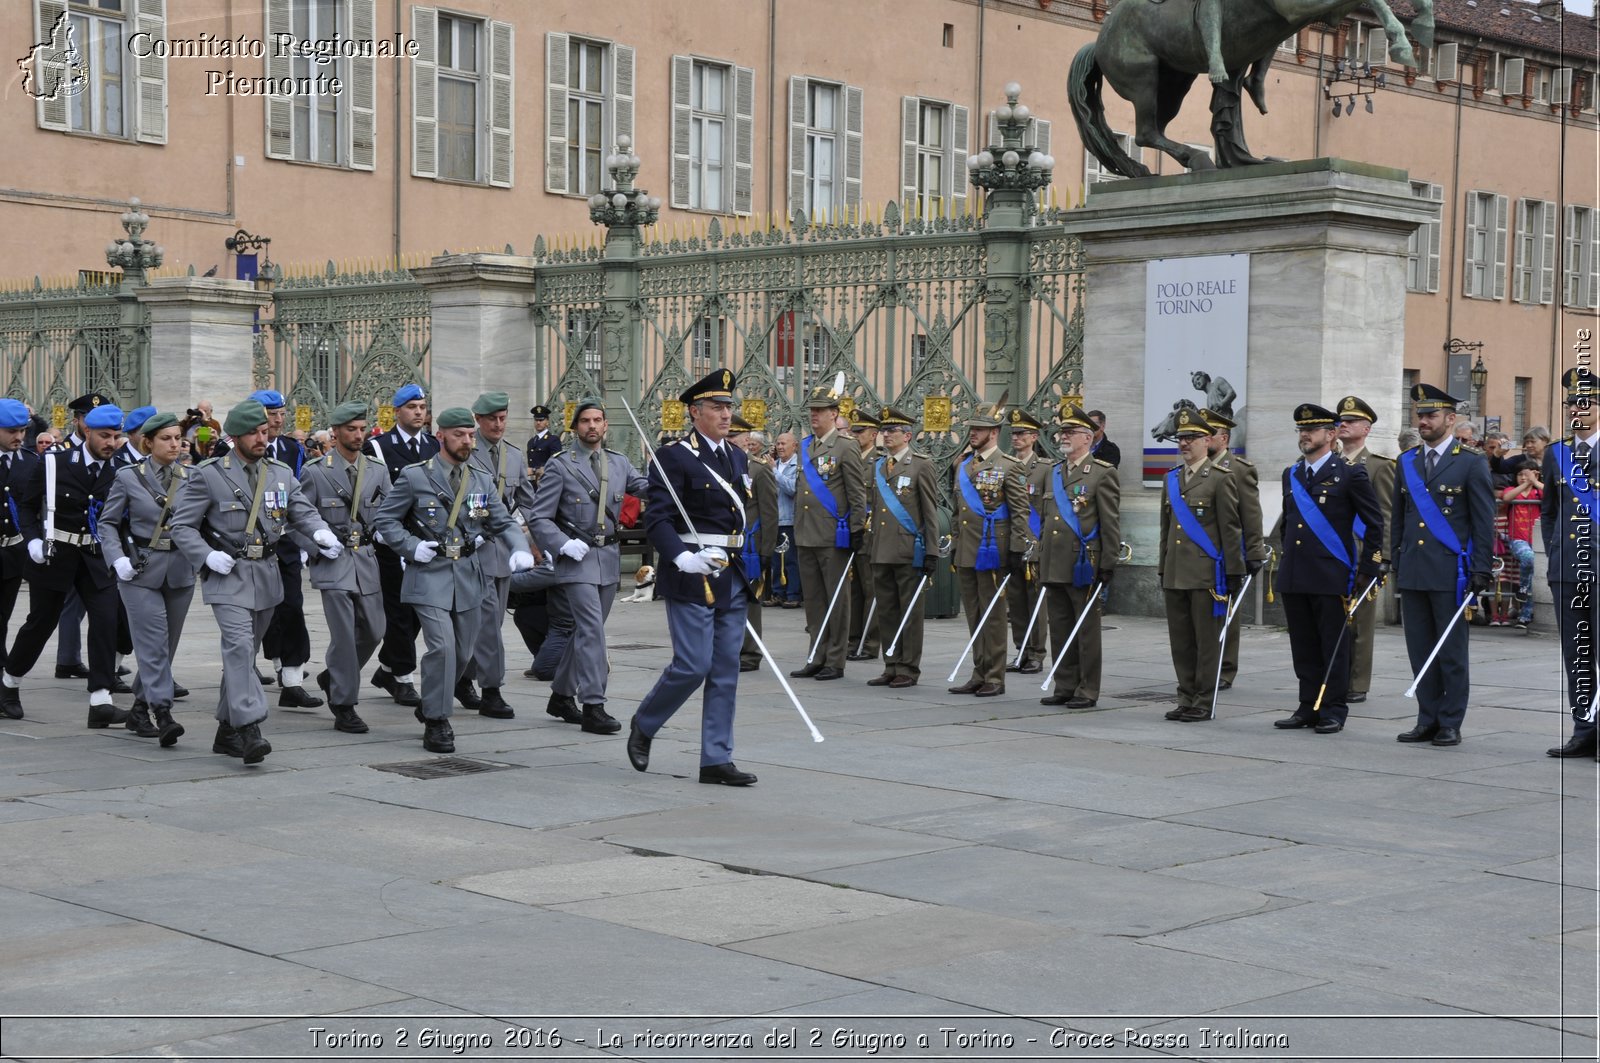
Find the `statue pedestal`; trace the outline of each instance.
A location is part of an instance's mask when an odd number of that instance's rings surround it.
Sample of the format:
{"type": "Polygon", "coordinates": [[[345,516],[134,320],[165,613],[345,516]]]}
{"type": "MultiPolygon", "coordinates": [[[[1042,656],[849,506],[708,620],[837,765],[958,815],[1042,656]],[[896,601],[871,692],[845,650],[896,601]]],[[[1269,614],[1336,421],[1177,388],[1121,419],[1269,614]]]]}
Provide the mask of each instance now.
{"type": "MultiPolygon", "coordinates": [[[[1392,455],[1402,421],[1406,251],[1409,234],[1438,213],[1438,205],[1412,196],[1405,172],[1330,158],[1108,183],[1093,187],[1085,208],[1069,213],[1064,229],[1083,240],[1086,268],[1084,392],[1086,406],[1106,411],[1109,435],[1122,448],[1122,535],[1134,548],[1133,569],[1114,583],[1113,607],[1120,612],[1158,616],[1163,610],[1155,568],[1158,548],[1160,491],[1142,486],[1141,453],[1151,439],[1145,413],[1146,264],[1153,260],[1229,254],[1249,254],[1247,369],[1241,422],[1248,457],[1260,470],[1265,529],[1269,531],[1281,510],[1280,471],[1299,457],[1291,410],[1303,401],[1332,406],[1344,393],[1360,394],[1379,415],[1368,444],[1378,453],[1392,455]]],[[[1205,336],[1194,336],[1195,369],[1199,369],[1205,336]]]]}
{"type": "Polygon", "coordinates": [[[213,401],[219,420],[245,393],[252,376],[254,326],[259,312],[272,307],[272,296],[247,282],[217,278],[176,277],[154,279],[136,291],[139,301],[148,308],[150,323],[150,375],[149,400],[159,411],[176,413],[181,419],[185,410],[204,398],[213,401]]]}
{"type": "Polygon", "coordinates": [[[479,253],[441,256],[412,273],[428,289],[432,308],[431,373],[433,407],[471,406],[481,392],[507,391],[509,400],[507,436],[519,445],[532,432],[531,405],[546,398],[536,394],[534,331],[528,316],[534,288],[534,272],[531,260],[518,256],[479,253]]]}

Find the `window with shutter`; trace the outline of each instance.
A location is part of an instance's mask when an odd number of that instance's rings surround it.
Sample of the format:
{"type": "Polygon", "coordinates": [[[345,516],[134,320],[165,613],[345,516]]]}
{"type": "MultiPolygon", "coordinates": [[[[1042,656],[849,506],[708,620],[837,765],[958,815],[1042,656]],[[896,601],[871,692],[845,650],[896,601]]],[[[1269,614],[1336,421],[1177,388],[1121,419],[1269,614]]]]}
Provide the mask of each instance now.
{"type": "Polygon", "coordinates": [[[733,101],[734,73],[730,65],[702,60],[684,59],[681,66],[674,61],[674,203],[690,209],[722,212],[729,209],[732,135],[729,110],[733,101]]]}
{"type": "Polygon", "coordinates": [[[846,86],[844,90],[843,136],[844,140],[844,206],[852,207],[860,205],[862,194],[864,109],[864,90],[855,86],[846,86]]]}
{"type": "Polygon", "coordinates": [[[1441,82],[1454,81],[1458,79],[1459,45],[1452,43],[1440,45],[1435,52],[1435,80],[1441,82]]]}
{"type": "Polygon", "coordinates": [[[71,93],[82,91],[84,71],[63,0],[35,0],[34,40],[36,44],[24,66],[23,76],[36,99],[36,120],[40,128],[55,131],[68,130],[67,101],[71,93]]]}
{"type": "Polygon", "coordinates": [[[511,187],[514,179],[514,111],[515,105],[514,82],[515,54],[514,26],[507,22],[489,21],[488,28],[490,45],[489,68],[489,156],[488,179],[490,184],[497,187],[511,187]]]}
{"type": "MultiPolygon", "coordinates": [[[[132,57],[136,86],[135,95],[137,110],[135,122],[136,138],[141,142],[163,144],[167,143],[167,61],[164,56],[152,55],[132,57]]],[[[148,35],[150,39],[165,39],[165,0],[137,0],[134,31],[148,35]]]]}
{"type": "Polygon", "coordinates": [[[1504,299],[1506,292],[1506,252],[1508,221],[1508,197],[1501,195],[1495,195],[1493,205],[1494,209],[1493,248],[1493,291],[1492,298],[1496,300],[1504,299]]]}
{"type": "MultiPolygon", "coordinates": [[[[346,158],[351,169],[374,170],[376,157],[376,58],[356,56],[347,61],[350,90],[348,96],[349,119],[346,124],[349,132],[346,158]]],[[[376,37],[376,0],[349,0],[351,35],[354,40],[370,40],[376,37]]]]}
{"type": "MultiPolygon", "coordinates": [[[[335,59],[324,67],[308,55],[272,55],[279,49],[269,48],[269,62],[277,76],[287,78],[276,85],[288,89],[267,99],[270,156],[275,132],[281,137],[281,118],[288,114],[287,153],[273,156],[332,165],[344,163],[348,156],[348,99],[328,90],[328,81],[336,77],[343,83],[351,80],[346,59],[335,59]]],[[[287,23],[289,32],[295,40],[332,42],[351,34],[347,3],[342,0],[306,0],[300,3],[274,0],[268,4],[269,41],[275,25],[287,23]]]]}
{"type": "Polygon", "coordinates": [[[1464,267],[1464,294],[1472,298],[1499,299],[1505,296],[1505,248],[1507,236],[1507,197],[1487,192],[1469,191],[1467,197],[1464,267]]]}
{"type": "Polygon", "coordinates": [[[603,163],[618,135],[632,136],[634,109],[634,49],[612,43],[549,32],[546,36],[547,65],[546,162],[546,189],[553,192],[588,195],[598,192],[606,178],[603,163]]]}
{"type": "Polygon", "coordinates": [[[410,64],[412,87],[412,172],[414,176],[430,178],[438,176],[438,77],[437,58],[438,50],[437,11],[433,7],[412,7],[412,37],[417,46],[417,52],[410,64]]]}
{"type": "Polygon", "coordinates": [[[481,171],[479,125],[483,113],[484,69],[483,24],[477,20],[441,13],[437,18],[437,177],[470,183],[479,180],[481,171]]]}
{"type": "Polygon", "coordinates": [[[750,215],[753,209],[753,165],[754,141],[755,72],[751,67],[734,67],[734,175],[732,212],[739,215],[750,215]]]}
{"type": "Polygon", "coordinates": [[[166,60],[154,57],[136,58],[127,51],[128,36],[142,29],[164,37],[164,0],[137,0],[134,12],[127,11],[122,0],[34,0],[36,47],[24,65],[39,97],[35,114],[40,128],[159,143],[166,143],[166,60]]]}
{"type": "Polygon", "coordinates": [[[1563,305],[1572,308],[1595,307],[1597,252],[1600,246],[1597,240],[1596,209],[1589,207],[1569,206],[1565,208],[1563,262],[1563,305]]]}
{"type": "Polygon", "coordinates": [[[1510,97],[1520,97],[1524,95],[1525,85],[1526,63],[1521,59],[1508,59],[1503,64],[1500,83],[1500,88],[1503,96],[1510,97]]]}

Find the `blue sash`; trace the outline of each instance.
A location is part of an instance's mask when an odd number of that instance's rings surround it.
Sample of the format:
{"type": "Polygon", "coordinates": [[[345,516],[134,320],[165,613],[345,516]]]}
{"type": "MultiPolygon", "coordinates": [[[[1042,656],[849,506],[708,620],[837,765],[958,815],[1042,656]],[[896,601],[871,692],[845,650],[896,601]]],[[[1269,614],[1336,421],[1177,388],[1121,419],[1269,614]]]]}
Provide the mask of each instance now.
{"type": "Polygon", "coordinates": [[[1348,550],[1313,498],[1300,476],[1296,475],[1295,469],[1291,467],[1288,473],[1293,501],[1306,524],[1330,555],[1350,570],[1346,593],[1353,589],[1355,573],[1348,550]]]}
{"type": "Polygon", "coordinates": [[[1456,599],[1458,604],[1464,599],[1468,578],[1468,557],[1471,547],[1470,539],[1465,550],[1448,520],[1440,511],[1417,468],[1420,447],[1401,455],[1399,462],[1414,504],[1428,531],[1437,541],[1458,557],[1456,599]]]}
{"type": "Polygon", "coordinates": [[[1554,453],[1554,461],[1557,472],[1566,472],[1567,486],[1578,509],[1575,515],[1584,518],[1593,519],[1600,515],[1596,513],[1597,493],[1595,485],[1588,480],[1587,472],[1577,461],[1564,441],[1551,443],[1550,448],[1554,453]]]}
{"type": "Polygon", "coordinates": [[[1098,538],[1099,525],[1085,538],[1076,513],[1065,493],[1061,464],[1057,464],[1052,475],[1052,491],[1059,515],[1080,542],[1079,552],[1073,568],[1073,587],[1085,588],[1093,584],[1094,568],[1089,558],[1088,543],[1098,538]]]}
{"type": "Polygon", "coordinates": [[[744,533],[745,537],[742,552],[743,565],[746,578],[753,580],[758,578],[761,573],[761,556],[757,547],[757,535],[761,526],[759,517],[747,526],[744,533]]]}
{"type": "Polygon", "coordinates": [[[1000,567],[996,526],[998,522],[1010,520],[1009,507],[1004,501],[992,512],[987,510],[968,473],[968,467],[974,457],[970,455],[959,465],[958,480],[964,502],[971,511],[983,519],[983,530],[974,565],[975,571],[994,571],[1000,567]]]}
{"type": "Polygon", "coordinates": [[[875,464],[874,469],[876,485],[879,495],[887,509],[903,529],[914,537],[914,552],[913,567],[919,569],[923,566],[925,555],[925,542],[923,534],[916,526],[909,513],[889,486],[883,472],[887,458],[880,458],[875,464]]]}
{"type": "Polygon", "coordinates": [[[1213,543],[1182,495],[1179,478],[1183,471],[1182,465],[1174,468],[1167,474],[1166,485],[1169,504],[1183,531],[1214,563],[1213,616],[1225,616],[1227,611],[1227,588],[1226,569],[1219,550],[1213,543]]]}
{"type": "Polygon", "coordinates": [[[802,441],[800,451],[800,464],[812,493],[830,516],[836,520],[835,548],[848,549],[850,545],[850,530],[848,524],[848,507],[841,514],[831,492],[816,467],[810,456],[810,443],[815,439],[815,435],[807,437],[802,441]]]}

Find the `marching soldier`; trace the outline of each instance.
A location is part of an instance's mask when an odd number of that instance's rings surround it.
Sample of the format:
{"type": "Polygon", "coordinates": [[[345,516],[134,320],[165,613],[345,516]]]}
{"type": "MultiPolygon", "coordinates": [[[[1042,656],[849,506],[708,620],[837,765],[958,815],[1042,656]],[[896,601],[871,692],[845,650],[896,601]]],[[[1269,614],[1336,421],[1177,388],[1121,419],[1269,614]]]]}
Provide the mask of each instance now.
{"type": "Polygon", "coordinates": [[[1273,722],[1280,729],[1314,728],[1316,734],[1338,733],[1347,721],[1350,646],[1345,617],[1349,599],[1382,572],[1383,516],[1365,468],[1332,452],[1338,420],[1334,412],[1307,402],[1293,411],[1302,460],[1283,470],[1282,557],[1276,581],[1283,604],[1294,668],[1299,684],[1297,709],[1288,717],[1273,722]]]}
{"type": "Polygon", "coordinates": [[[924,621],[923,598],[912,604],[919,582],[934,577],[939,561],[939,525],[937,477],[933,459],[910,448],[915,419],[891,407],[880,412],[879,420],[887,454],[872,465],[867,543],[872,589],[875,596],[877,635],[885,651],[884,672],[866,684],[901,689],[916,686],[920,677],[924,621]],[[892,655],[887,651],[899,631],[899,640],[892,655]]]}
{"type": "Polygon", "coordinates": [[[176,414],[153,413],[143,421],[141,461],[118,470],[100,518],[102,550],[118,581],[118,590],[127,615],[138,668],[133,686],[136,697],[125,726],[140,737],[158,737],[163,747],[171,747],[186,730],[172,718],[175,689],[171,668],[194,593],[195,567],[175,549],[168,524],[176,498],[191,474],[178,460],[185,446],[176,414]]]}
{"type": "Polygon", "coordinates": [[[536,484],[542,473],[543,466],[553,457],[563,449],[560,435],[550,430],[551,411],[547,406],[540,404],[532,407],[530,411],[534,419],[535,432],[528,441],[526,448],[527,471],[536,484]]]}
{"type": "MultiPolygon", "coordinates": [[[[84,605],[75,590],[70,590],[63,607],[57,630],[55,677],[59,679],[87,678],[89,673],[82,663],[82,626],[85,615],[84,605]]],[[[98,407],[116,405],[111,398],[98,392],[89,392],[72,399],[67,406],[73,428],[66,438],[56,443],[54,449],[69,451],[82,450],[87,434],[84,421],[88,414],[98,407]]],[[[120,679],[121,672],[113,680],[112,693],[128,693],[131,689],[120,679]]],[[[119,450],[112,455],[114,467],[122,463],[119,450]]]]}
{"type": "MultiPolygon", "coordinates": [[[[1045,624],[1035,623],[1025,648],[1022,641],[1037,601],[1036,595],[1045,593],[1035,578],[1029,578],[1034,565],[1022,561],[1020,555],[1014,553],[1008,560],[1008,570],[1012,577],[1007,589],[1007,608],[1012,638],[1020,653],[1020,662],[1007,665],[1006,671],[1033,674],[1040,673],[1045,653],[1045,624]]],[[[1010,455],[1021,465],[1021,473],[1029,491],[1028,523],[1030,534],[1036,540],[1040,538],[1041,520],[1034,480],[1036,470],[1048,470],[1049,462],[1042,462],[1036,446],[1041,428],[1037,420],[1020,408],[1010,411],[1010,455]]]]}
{"type": "MultiPolygon", "coordinates": [[[[1337,437],[1341,447],[1341,455],[1348,462],[1364,467],[1377,497],[1385,529],[1389,528],[1393,501],[1396,464],[1394,459],[1373,453],[1367,446],[1368,435],[1377,418],[1375,411],[1358,396],[1348,395],[1339,400],[1337,437]]],[[[1366,702],[1371,680],[1373,643],[1378,609],[1378,597],[1375,593],[1364,599],[1357,608],[1353,622],[1349,689],[1345,699],[1349,705],[1366,702]]],[[[1353,549],[1359,549],[1364,530],[1363,522],[1357,517],[1353,549]]],[[[1387,539],[1380,546],[1387,551],[1387,539]]]]}
{"type": "MultiPolygon", "coordinates": [[[[506,703],[501,692],[507,672],[503,630],[510,587],[509,555],[499,539],[488,539],[479,547],[478,558],[486,579],[477,643],[468,672],[454,692],[464,708],[498,720],[514,718],[514,710],[506,703]],[[481,696],[472,689],[474,677],[482,688],[481,696]]],[[[469,460],[474,468],[490,477],[501,500],[514,519],[526,532],[535,490],[524,466],[515,460],[513,447],[504,440],[509,397],[505,392],[482,393],[472,407],[477,429],[476,444],[469,460]]]]}
{"type": "Polygon", "coordinates": [[[672,660],[632,717],[626,748],[630,763],[637,771],[647,771],[652,738],[695,691],[704,685],[699,782],[743,787],[757,782],[756,775],[739,770],[732,761],[734,713],[747,604],[755,589],[744,569],[743,542],[752,498],[746,485],[747,455],[725,441],[732,422],[733,373],[719,368],[678,396],[687,405],[693,429],[683,441],[657,449],[651,465],[644,517],[650,539],[663,561],[658,574],[657,592],[665,599],[673,650],[672,660]]]}
{"type": "Polygon", "coordinates": [[[440,449],[432,459],[403,469],[377,514],[376,527],[379,538],[407,560],[400,601],[414,608],[424,637],[421,700],[414,713],[424,725],[423,747],[432,753],[454,753],[454,734],[450,722],[453,692],[469,665],[481,622],[485,580],[477,554],[477,540],[498,538],[507,550],[512,571],[527,570],[535,565],[525,537],[496,492],[494,480],[468,463],[474,447],[475,421],[470,410],[458,407],[441,411],[435,421],[440,449]]]}
{"type": "Polygon", "coordinates": [[[754,637],[762,633],[762,599],[766,594],[765,562],[777,549],[779,522],[779,489],[776,475],[770,463],[760,452],[760,445],[752,436],[755,427],[735,413],[728,439],[748,456],[748,484],[754,503],[743,547],[744,568],[756,590],[748,602],[747,621],[754,633],[747,632],[740,654],[740,672],[758,671],[762,659],[754,637]]]}
{"type": "Polygon", "coordinates": [[[532,504],[529,526],[534,538],[556,546],[556,579],[574,630],[560,657],[552,683],[551,714],[598,735],[620,732],[621,724],[606,712],[608,671],[605,627],[620,580],[619,513],[625,494],[643,495],[648,483],[625,456],[604,446],[608,425],[604,405],[597,399],[584,399],[576,405],[571,428],[576,437],[574,445],[546,461],[532,504]]]}
{"type": "Polygon", "coordinates": [[[841,397],[837,380],[833,387],[821,386],[814,389],[807,403],[813,433],[801,442],[796,500],[794,547],[798,548],[801,585],[807,589],[804,601],[807,629],[816,651],[812,661],[789,675],[826,681],[842,678],[846,661],[850,606],[848,586],[842,592],[824,631],[823,620],[852,556],[860,551],[866,520],[866,471],[859,446],[837,432],[836,425],[841,397]]]}
{"type": "Polygon", "coordinates": [[[154,406],[142,406],[128,412],[124,420],[122,431],[127,439],[114,455],[113,462],[119,466],[139,464],[145,460],[145,452],[140,446],[145,433],[144,424],[158,412],[154,406]]]}
{"type": "MultiPolygon", "coordinates": [[[[872,577],[868,560],[871,550],[869,521],[866,536],[861,545],[862,554],[850,571],[850,626],[847,641],[846,661],[861,661],[877,659],[880,651],[875,626],[870,631],[865,623],[870,612],[875,614],[872,577]]],[[[860,450],[862,461],[870,480],[871,469],[882,456],[882,449],[878,443],[880,421],[862,408],[852,410],[850,432],[860,450]]],[[[868,493],[869,505],[872,492],[869,485],[868,493]]]]}
{"type": "MultiPolygon", "coordinates": [[[[6,664],[5,647],[9,639],[9,622],[22,582],[22,577],[27,558],[24,533],[13,494],[29,476],[31,464],[40,460],[34,451],[24,446],[30,418],[26,404],[14,399],[0,399],[0,669],[6,664]]],[[[0,716],[11,716],[11,701],[0,696],[0,716]]]]}
{"type": "MultiPolygon", "coordinates": [[[[385,612],[385,633],[378,653],[379,667],[370,679],[373,685],[388,692],[396,703],[412,708],[421,703],[415,684],[417,614],[403,599],[402,588],[405,565],[397,552],[381,540],[376,545],[385,612]]],[[[406,467],[432,458],[439,450],[439,440],[423,429],[428,416],[427,396],[419,385],[409,384],[398,389],[392,399],[396,425],[390,431],[367,439],[363,451],[385,463],[392,485],[406,467]]]]}
{"type": "Polygon", "coordinates": [[[1418,715],[1416,726],[1396,737],[1400,742],[1457,746],[1469,695],[1468,623],[1458,621],[1441,647],[1441,637],[1468,593],[1481,594],[1490,590],[1495,505],[1487,460],[1480,450],[1454,440],[1457,400],[1435,386],[1417,383],[1411,392],[1421,444],[1403,454],[1397,463],[1391,548],[1409,658],[1415,674],[1438,645],[1439,655],[1417,687],[1418,715]]]}
{"type": "MultiPolygon", "coordinates": [[[[1231,430],[1235,422],[1223,414],[1208,409],[1201,412],[1212,433],[1207,442],[1207,452],[1214,466],[1238,477],[1238,500],[1245,555],[1246,572],[1257,573],[1264,565],[1267,554],[1263,531],[1263,518],[1259,488],[1259,472],[1253,463],[1230,450],[1231,430]]],[[[1242,624],[1237,620],[1228,630],[1223,651],[1222,671],[1219,690],[1230,689],[1237,675],[1239,643],[1242,624]]]]}
{"type": "Polygon", "coordinates": [[[972,648],[973,676],[965,683],[948,689],[950,693],[988,697],[1003,694],[1008,642],[1003,602],[989,608],[999,590],[1010,554],[1026,555],[1037,545],[1030,532],[1028,495],[1021,463],[998,450],[998,435],[1004,410],[998,405],[991,409],[981,409],[967,420],[970,452],[956,468],[956,484],[960,499],[955,527],[954,557],[969,633],[978,633],[972,648]],[[980,633],[978,624],[988,612],[980,633]]]}
{"type": "Polygon", "coordinates": [[[1055,673],[1053,692],[1039,700],[1043,704],[1083,710],[1097,705],[1102,670],[1101,601],[1095,585],[1110,586],[1120,550],[1120,485],[1117,467],[1091,455],[1096,425],[1081,407],[1069,404],[1062,413],[1060,437],[1065,457],[1058,463],[1038,462],[1030,475],[1030,487],[1040,515],[1041,534],[1038,578],[1046,603],[1053,655],[1060,656],[1061,648],[1086,609],[1091,610],[1055,673]]]}
{"type": "Polygon", "coordinates": [[[1181,462],[1165,476],[1161,511],[1158,573],[1163,587],[1171,653],[1178,682],[1178,704],[1164,715],[1170,720],[1193,722],[1212,718],[1220,635],[1230,598],[1242,586],[1245,560],[1239,498],[1239,478],[1211,464],[1206,443],[1213,430],[1199,411],[1183,408],[1173,414],[1181,462]]]}
{"type": "Polygon", "coordinates": [[[88,727],[101,728],[127,721],[127,712],[116,708],[112,700],[116,648],[118,599],[113,575],[106,564],[98,537],[98,522],[116,471],[113,458],[124,413],[113,405],[95,406],[83,419],[84,442],[79,448],[49,450],[40,463],[28,463],[25,479],[12,483],[13,520],[24,530],[28,561],[23,569],[30,588],[30,612],[7,655],[4,673],[0,678],[0,714],[19,719],[23,714],[19,691],[20,678],[28,674],[60,620],[68,593],[75,590],[88,615],[89,702],[88,727]]]}
{"type": "Polygon", "coordinates": [[[1600,444],[1596,402],[1600,400],[1600,381],[1586,368],[1569,369],[1562,377],[1570,435],[1546,447],[1542,461],[1541,527],[1547,558],[1547,578],[1551,588],[1566,673],[1566,694],[1574,725],[1567,743],[1547,750],[1548,756],[1560,758],[1584,757],[1597,754],[1597,734],[1594,707],[1600,694],[1595,638],[1600,620],[1600,596],[1595,595],[1597,526],[1596,449],[1600,444]]]}
{"type": "Polygon", "coordinates": [[[174,503],[170,524],[173,542],[200,572],[203,600],[211,606],[219,628],[223,672],[216,717],[219,723],[212,752],[242,759],[245,764],[259,763],[272,749],[259,730],[268,713],[264,692],[254,667],[254,657],[283,595],[282,574],[275,550],[290,527],[314,543],[324,557],[336,557],[344,549],[302,493],[292,469],[268,456],[268,414],[260,402],[248,399],[230,410],[223,428],[234,444],[229,453],[198,465],[174,503]]]}
{"type": "Polygon", "coordinates": [[[370,729],[357,713],[362,670],[383,638],[385,619],[374,531],[377,512],[391,485],[384,464],[361,451],[367,435],[367,410],[364,402],[350,401],[335,408],[330,418],[334,446],[326,456],[305,464],[300,476],[301,490],[345,549],[337,557],[324,557],[312,544],[296,536],[310,559],[309,574],[312,586],[320,592],[329,635],[325,666],[315,679],[325,694],[338,731],[359,735],[370,729]]]}

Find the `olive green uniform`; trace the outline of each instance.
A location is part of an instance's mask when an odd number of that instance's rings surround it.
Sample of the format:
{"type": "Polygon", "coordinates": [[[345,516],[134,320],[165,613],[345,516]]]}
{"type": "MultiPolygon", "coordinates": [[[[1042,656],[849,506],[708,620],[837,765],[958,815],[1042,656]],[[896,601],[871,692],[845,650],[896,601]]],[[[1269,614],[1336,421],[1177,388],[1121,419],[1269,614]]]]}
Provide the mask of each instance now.
{"type": "Polygon", "coordinates": [[[906,621],[893,654],[884,653],[884,676],[920,678],[926,589],[908,618],[912,598],[925,572],[931,573],[937,564],[939,529],[937,476],[933,459],[908,448],[903,457],[883,459],[883,480],[924,540],[924,568],[915,567],[915,533],[906,530],[884,501],[873,468],[868,469],[870,509],[867,552],[876,606],[874,622],[878,641],[887,652],[903,617],[906,621]]]}
{"type": "MultiPolygon", "coordinates": [[[[817,649],[813,664],[843,672],[846,662],[850,607],[848,586],[844,589],[824,632],[823,619],[850,557],[850,548],[836,546],[836,520],[816,496],[803,459],[796,478],[794,537],[799,556],[801,585],[805,588],[805,610],[808,632],[817,649]]],[[[806,457],[817,470],[837,512],[854,535],[865,529],[867,504],[865,463],[853,438],[834,429],[820,441],[811,435],[803,442],[809,445],[806,457]]]]}
{"type": "MultiPolygon", "coordinates": [[[[773,555],[777,544],[779,523],[778,508],[778,485],[772,465],[763,458],[751,456],[748,463],[748,474],[755,503],[754,518],[760,522],[753,535],[755,554],[749,563],[756,567],[749,571],[753,580],[761,570],[761,565],[773,555]]],[[[747,630],[741,652],[741,671],[754,671],[759,667],[762,658],[751,631],[747,630]]],[[[765,596],[763,587],[760,593],[752,593],[748,598],[746,619],[756,635],[763,635],[761,599],[765,596]]]]}
{"type": "MultiPolygon", "coordinates": [[[[1158,571],[1164,592],[1171,653],[1178,682],[1178,708],[1211,711],[1223,616],[1217,614],[1213,559],[1184,532],[1173,510],[1164,479],[1160,524],[1158,571]]],[[[1227,576],[1242,576],[1245,570],[1238,478],[1206,461],[1194,473],[1180,466],[1178,476],[1180,494],[1219,553],[1227,576]]]]}
{"type": "MultiPolygon", "coordinates": [[[[1029,579],[1028,574],[1031,566],[1021,561],[1020,555],[1013,554],[1008,560],[1008,570],[1012,577],[1007,589],[1007,609],[1012,642],[1021,653],[1020,659],[1023,664],[1042,661],[1045,654],[1045,623],[1035,622],[1032,632],[1027,634],[1027,646],[1023,647],[1023,640],[1037,602],[1037,594],[1042,593],[1041,584],[1037,578],[1029,579]]],[[[1022,468],[1022,474],[1030,492],[1028,500],[1034,511],[1039,510],[1039,500],[1034,483],[1035,473],[1042,469],[1046,472],[1053,466],[1035,453],[1030,453],[1024,457],[1017,459],[1022,468]]]]}
{"type": "MultiPolygon", "coordinates": [[[[998,549],[998,566],[991,570],[977,571],[977,556],[984,539],[985,519],[970,507],[960,486],[961,469],[958,464],[957,509],[954,525],[954,557],[969,634],[977,631],[978,622],[1001,586],[1011,551],[1024,552],[1033,544],[1028,526],[1028,496],[1022,463],[993,447],[979,455],[972,455],[965,472],[989,513],[1004,504],[1009,511],[1007,520],[993,522],[995,544],[998,549]]],[[[998,604],[989,615],[972,648],[973,671],[970,682],[992,684],[1003,688],[1008,645],[1005,611],[998,604]]]]}
{"type": "Polygon", "coordinates": [[[1087,454],[1079,462],[1036,463],[1029,481],[1041,520],[1038,580],[1045,592],[1052,662],[1085,609],[1092,609],[1054,675],[1054,694],[1062,698],[1079,697],[1097,701],[1102,672],[1101,607],[1097,594],[1092,602],[1089,597],[1099,573],[1114,569],[1120,546],[1120,484],[1116,466],[1087,454]],[[1057,468],[1061,471],[1062,494],[1076,514],[1079,529],[1087,542],[1087,559],[1095,574],[1088,585],[1076,587],[1073,574],[1080,557],[1080,540],[1060,513],[1054,483],[1057,468]]]}
{"type": "MultiPolygon", "coordinates": [[[[1374,639],[1379,596],[1374,594],[1363,601],[1354,613],[1349,694],[1363,697],[1370,688],[1374,639]]],[[[1374,454],[1364,447],[1354,461],[1364,467],[1378,497],[1379,506],[1384,519],[1384,527],[1388,528],[1393,504],[1396,463],[1394,459],[1374,454]]]]}
{"type": "MultiPolygon", "coordinates": [[[[1225,451],[1212,460],[1213,465],[1234,475],[1238,482],[1238,501],[1246,561],[1264,562],[1267,555],[1262,525],[1263,517],[1259,491],[1259,473],[1254,464],[1241,456],[1225,451]]],[[[1238,650],[1242,625],[1238,616],[1228,631],[1223,652],[1222,683],[1231,686],[1238,670],[1238,650]]]]}

